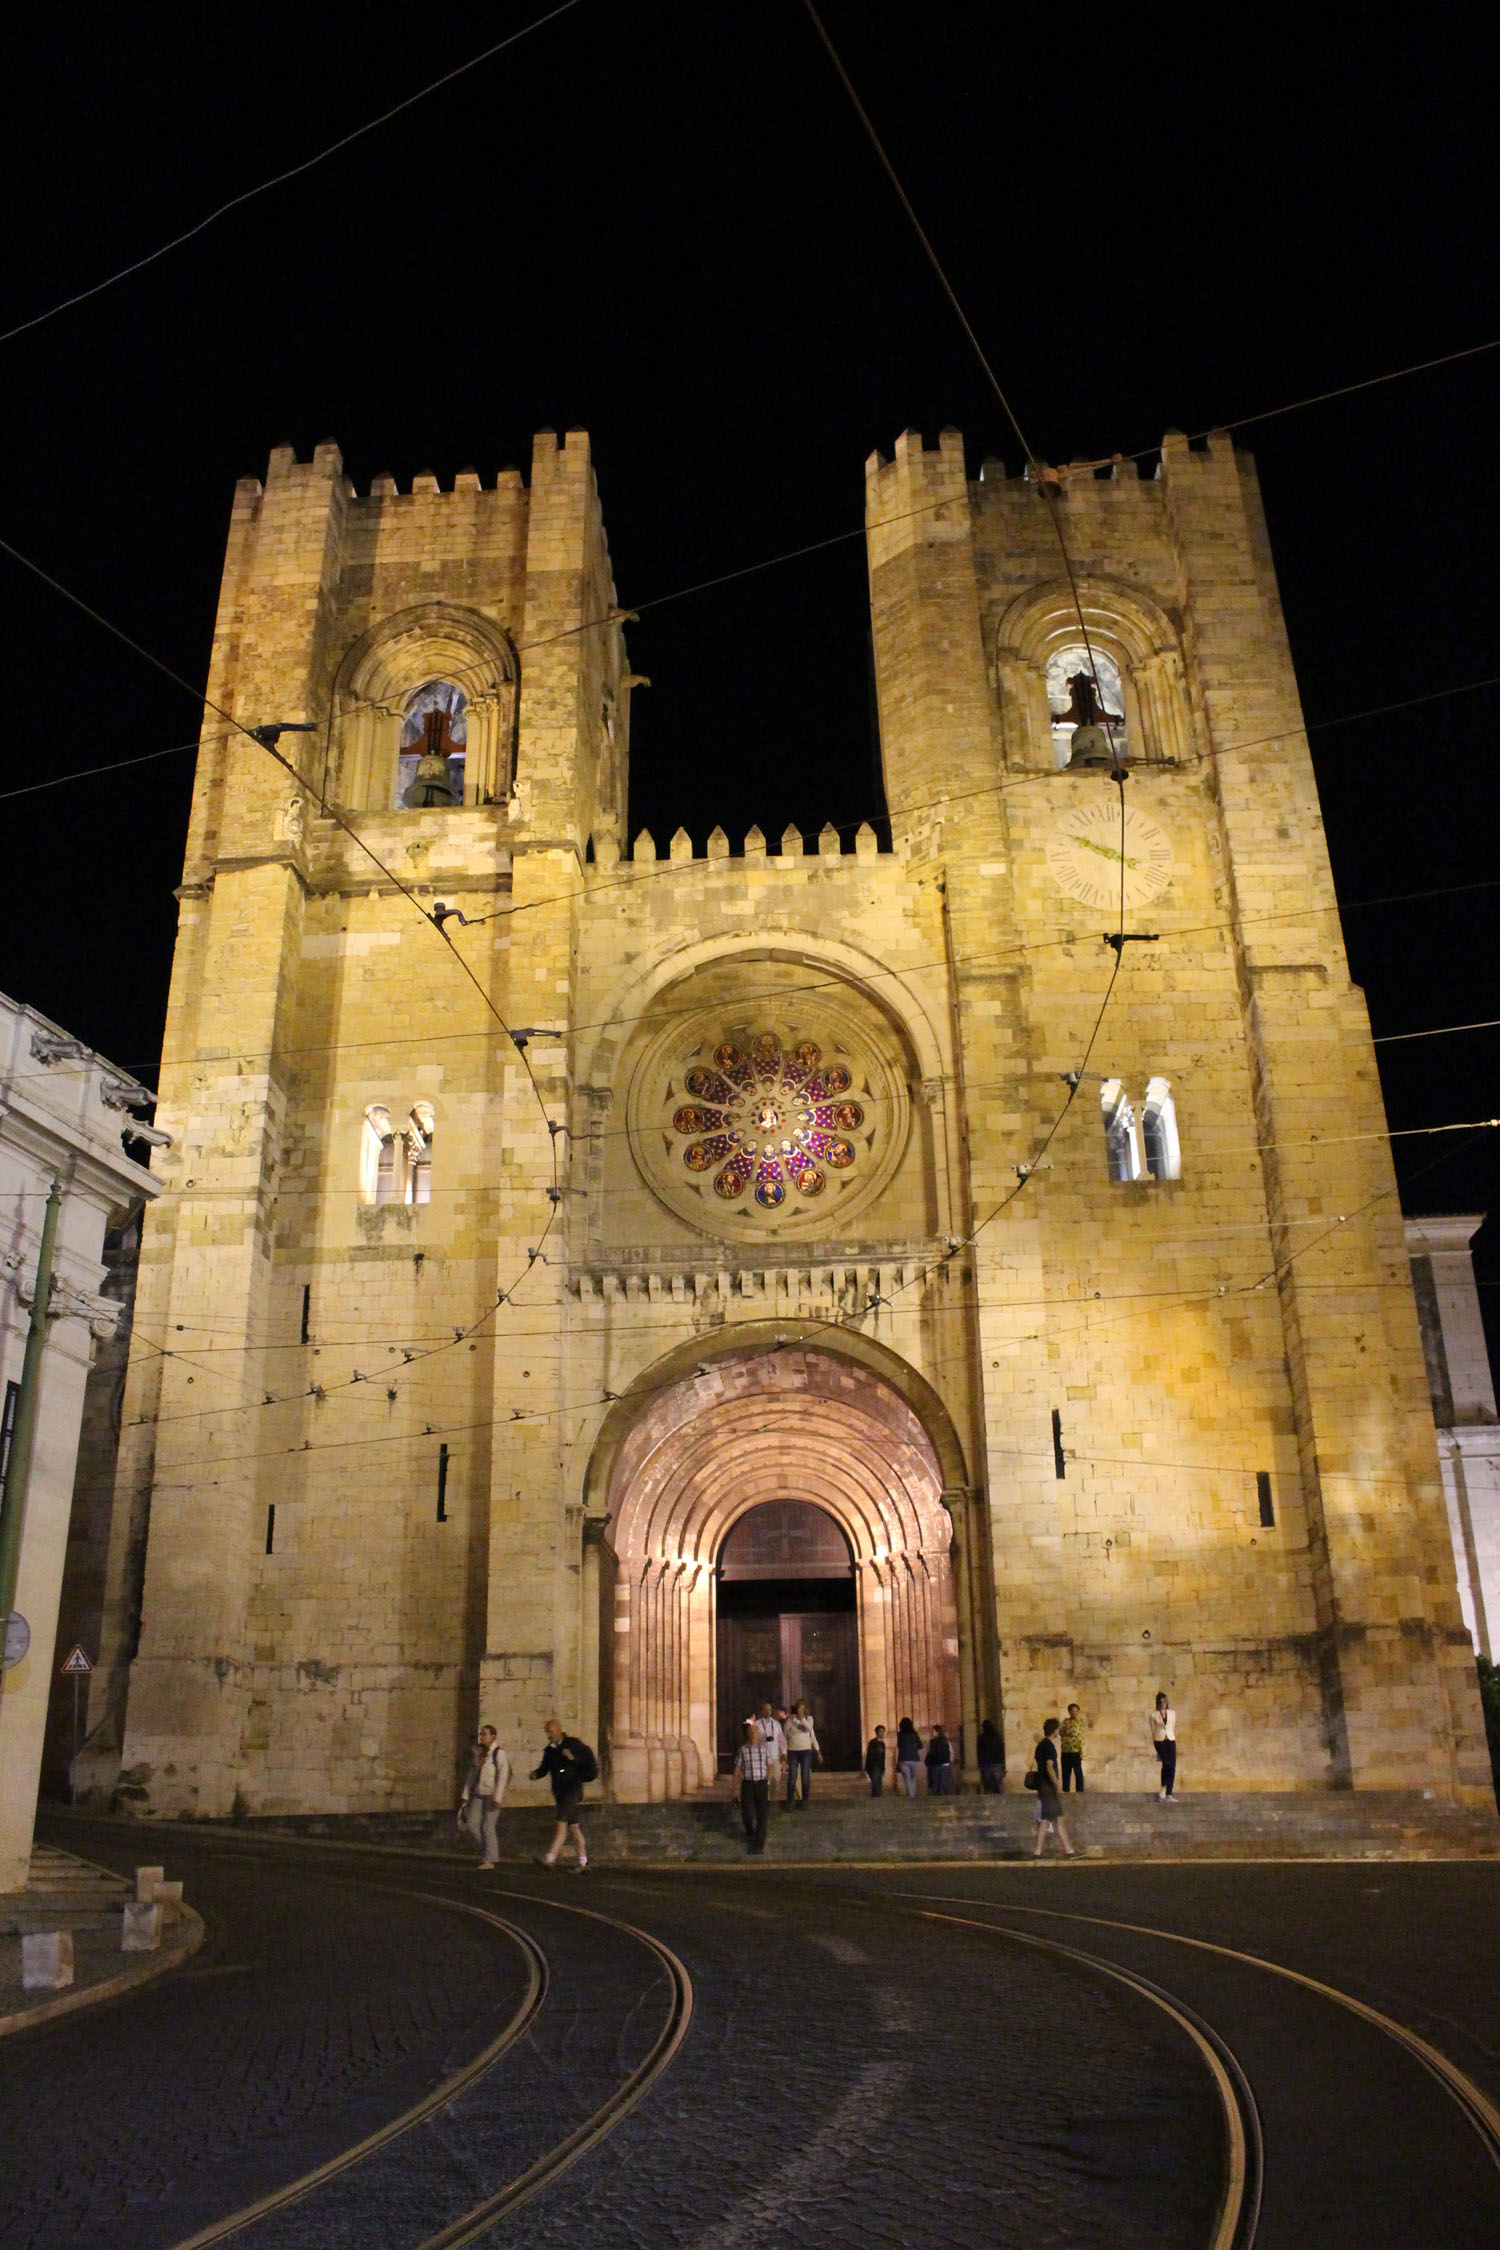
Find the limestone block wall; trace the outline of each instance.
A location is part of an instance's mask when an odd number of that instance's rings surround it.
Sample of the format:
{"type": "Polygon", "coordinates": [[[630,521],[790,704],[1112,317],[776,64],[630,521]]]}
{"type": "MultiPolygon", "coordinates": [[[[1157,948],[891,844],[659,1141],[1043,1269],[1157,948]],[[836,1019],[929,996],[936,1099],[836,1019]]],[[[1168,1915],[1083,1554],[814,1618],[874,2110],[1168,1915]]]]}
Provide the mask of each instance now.
{"type": "MultiPolygon", "coordinates": [[[[503,1025],[570,1023],[571,901],[586,836],[622,789],[629,688],[586,437],[541,434],[527,491],[513,475],[484,492],[474,477],[355,495],[333,446],[298,464],[287,448],[237,494],[211,676],[213,699],[249,724],[313,718],[314,735],[282,738],[314,785],[301,793],[261,747],[211,721],[200,757],[162,1089],[174,1147],[161,1219],[148,1231],[120,1467],[120,1534],[111,1572],[112,1665],[131,1662],[125,1782],[158,1810],[441,1802],[449,1794],[484,1674],[536,1677],[527,1723],[552,1705],[560,1559],[556,1465],[533,1425],[493,1442],[499,1382],[492,1324],[500,1291],[544,1305],[558,1270],[533,1252],[558,1220],[548,1119],[567,1121],[563,1048],[522,1058],[503,1025]],[[384,796],[399,717],[388,697],[429,670],[482,693],[490,659],[496,667],[486,755],[500,777],[501,711],[515,717],[501,800],[413,818],[384,796]],[[403,1120],[416,1101],[436,1119],[431,1202],[367,1208],[361,1143],[372,1104],[403,1120]],[[139,1650],[129,1655],[128,1555],[148,1497],[152,1520],[139,1650]],[[354,776],[360,802],[342,819],[325,815],[317,792],[354,776]],[[509,1629],[489,1633],[488,1583],[497,1574],[511,1587],[509,1629]],[[423,913],[441,898],[469,917],[443,935],[423,913]]],[[[556,1380],[556,1337],[533,1353],[539,1396],[556,1380]]]]}
{"type": "Polygon", "coordinates": [[[1417,1341],[1368,1024],[1345,967],[1312,778],[1252,473],[1226,440],[1198,453],[1169,438],[1158,478],[1065,479],[964,482],[961,439],[947,431],[932,452],[911,432],[869,470],[871,583],[887,784],[917,865],[939,860],[950,929],[970,1172],[1000,1655],[1007,1696],[1032,1671],[1043,1704],[1086,1676],[1104,1774],[1137,1772],[1150,1692],[1167,1685],[1206,1750],[1205,1777],[1428,1783],[1436,1769],[1462,1793],[1483,1787],[1476,1704],[1455,1649],[1456,1599],[1416,1377],[1417,1341]],[[1125,667],[1136,754],[1122,793],[1106,774],[1054,770],[1040,673],[1048,646],[1079,635],[1072,584],[1089,628],[1125,667]],[[1107,1180],[1096,1081],[1086,1081],[1054,1138],[1067,1072],[1084,1058],[1107,988],[1111,994],[1088,1065],[1142,1099],[1148,1075],[1171,1079],[1184,1137],[1182,1179],[1135,1184],[1107,1180]],[[1058,1478],[1045,1437],[1050,1405],[1074,1454],[1058,1478]],[[1117,981],[1103,932],[1120,930],[1123,853],[1126,933],[1117,981]],[[1016,1167],[1046,1146],[1046,1169],[1018,1197],[1016,1167]],[[1270,1475],[1276,1523],[1261,1525],[1255,1471],[1270,1475]]]}
{"type": "MultiPolygon", "coordinates": [[[[865,1717],[908,1694],[970,1743],[980,1717],[1001,1717],[1015,1757],[1069,1699],[1090,1716],[1091,1778],[1127,1789],[1152,1769],[1146,1712],[1165,1687],[1193,1787],[1486,1786],[1415,1317],[1365,1011],[1350,982],[1253,476],[1229,445],[1174,442],[1154,479],[1062,479],[1053,497],[1090,631],[1119,666],[1134,760],[1119,787],[1101,771],[1057,771],[1043,678],[1071,629],[1049,505],[1034,482],[968,477],[957,433],[869,465],[871,604],[893,851],[870,831],[688,838],[623,858],[629,675],[587,440],[541,433],[529,475],[404,494],[345,480],[335,448],[236,497],[211,684],[248,723],[309,716],[305,770],[362,801],[340,820],[250,744],[204,732],[164,1068],[163,1118],[176,1139],[146,1232],[128,1386],[118,1524],[150,1506],[141,1645],[131,1664],[126,1783],[159,1811],[417,1807],[446,1802],[474,1721],[493,1719],[522,1767],[552,1713],[600,1742],[613,1786],[662,1795],[705,1779],[712,1755],[714,1541],[737,1505],[733,1476],[821,1493],[835,1514],[882,1524],[907,1455],[926,1447],[922,1510],[859,1552],[865,1717]],[[401,691],[430,661],[473,685],[486,774],[462,809],[410,813],[381,796],[401,691]],[[633,1460],[663,1403],[719,1382],[742,1421],[684,1414],[694,1453],[671,1540],[638,1537],[648,1472],[633,1460]],[[1111,1176],[1101,1088],[1143,1107],[1148,1081],[1170,1086],[1180,1177],[1111,1176]],[[371,1114],[431,1126],[430,1197],[377,1202],[367,1166],[371,1114]],[[885,1385],[897,1420],[842,1463],[830,1401],[840,1384],[885,1385]],[[799,1090],[837,1063],[816,1168],[784,1162],[799,1090]],[[777,1364],[834,1370],[799,1422],[777,1364]]],[[[114,1677],[129,1660],[131,1532],[118,1527],[108,1607],[114,1677]]]]}

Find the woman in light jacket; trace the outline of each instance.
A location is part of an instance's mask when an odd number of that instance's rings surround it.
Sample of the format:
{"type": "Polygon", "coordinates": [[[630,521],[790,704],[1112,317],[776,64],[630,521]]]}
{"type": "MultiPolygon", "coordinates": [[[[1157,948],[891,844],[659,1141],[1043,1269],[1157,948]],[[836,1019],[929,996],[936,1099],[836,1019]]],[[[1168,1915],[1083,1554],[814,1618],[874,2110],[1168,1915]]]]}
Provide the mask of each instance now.
{"type": "Polygon", "coordinates": [[[481,1854],[481,1867],[490,1872],[498,1866],[498,1816],[511,1776],[511,1763],[507,1752],[499,1745],[496,1729],[487,1723],[481,1727],[472,1752],[458,1812],[459,1825],[467,1828],[481,1854]]]}
{"type": "Polygon", "coordinates": [[[798,1699],[787,1718],[784,1729],[787,1747],[787,1774],[786,1805],[790,1808],[795,1802],[804,1809],[810,1796],[812,1766],[815,1759],[822,1762],[814,1724],[806,1701],[798,1699]],[[799,1776],[801,1783],[801,1797],[796,1796],[799,1776]]]}

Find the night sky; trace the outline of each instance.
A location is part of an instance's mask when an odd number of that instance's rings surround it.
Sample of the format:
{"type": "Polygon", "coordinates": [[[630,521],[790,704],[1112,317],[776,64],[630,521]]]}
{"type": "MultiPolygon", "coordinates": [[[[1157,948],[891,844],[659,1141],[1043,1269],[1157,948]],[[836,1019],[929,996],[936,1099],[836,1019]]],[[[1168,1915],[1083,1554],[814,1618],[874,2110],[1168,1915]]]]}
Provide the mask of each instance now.
{"type": "MultiPolygon", "coordinates": [[[[1022,457],[797,0],[586,0],[528,40],[119,285],[0,346],[5,466],[0,531],[193,681],[205,676],[231,491],[279,443],[337,438],[353,478],[526,467],[536,427],[590,429],[621,599],[634,605],[861,524],[863,458],[906,426],[963,428],[971,462],[1022,457]]],[[[1221,12],[1120,11],[1115,29],[1051,10],[828,0],[824,17],[1041,459],[1135,450],[1499,334],[1492,36],[1483,17],[1387,19],[1352,41],[1346,14],[1221,12]]],[[[258,10],[18,11],[6,34],[11,251],[0,285],[3,328],[138,257],[244,188],[305,157],[540,12],[545,0],[435,11],[304,10],[293,29],[258,10]]],[[[1496,674],[1497,351],[1244,431],[1258,458],[1305,710],[1315,723],[1496,674]]],[[[878,819],[861,541],[650,610],[629,636],[632,661],[654,684],[634,699],[631,828],[693,832],[878,819]]],[[[1357,902],[1495,876],[1500,753],[1494,687],[1311,735],[1351,959],[1380,1035],[1500,1015],[1496,889],[1382,907],[1357,902]]],[[[192,765],[184,755],[5,802],[0,984],[149,1079],[158,1060],[192,765]]],[[[0,558],[10,650],[3,789],[190,740],[195,704],[0,558]]],[[[1382,1048],[1393,1126],[1496,1113],[1497,1032],[1382,1048]]],[[[1500,1135],[1397,1143],[1410,1210],[1500,1209],[1500,1135]]]]}

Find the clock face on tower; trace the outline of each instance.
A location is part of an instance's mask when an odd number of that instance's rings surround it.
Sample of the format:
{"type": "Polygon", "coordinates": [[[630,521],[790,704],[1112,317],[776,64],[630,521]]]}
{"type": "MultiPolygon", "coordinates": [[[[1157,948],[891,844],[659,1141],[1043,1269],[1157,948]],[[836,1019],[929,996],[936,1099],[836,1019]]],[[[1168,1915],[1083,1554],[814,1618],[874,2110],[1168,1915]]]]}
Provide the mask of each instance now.
{"type": "Polygon", "coordinates": [[[1047,845],[1047,860],[1054,879],[1066,896],[1094,908],[1118,911],[1121,903],[1123,858],[1123,896],[1126,909],[1138,908],[1159,896],[1170,884],[1173,862],[1170,838],[1156,822],[1127,804],[1123,814],[1114,794],[1071,809],[1053,831],[1047,845]]]}

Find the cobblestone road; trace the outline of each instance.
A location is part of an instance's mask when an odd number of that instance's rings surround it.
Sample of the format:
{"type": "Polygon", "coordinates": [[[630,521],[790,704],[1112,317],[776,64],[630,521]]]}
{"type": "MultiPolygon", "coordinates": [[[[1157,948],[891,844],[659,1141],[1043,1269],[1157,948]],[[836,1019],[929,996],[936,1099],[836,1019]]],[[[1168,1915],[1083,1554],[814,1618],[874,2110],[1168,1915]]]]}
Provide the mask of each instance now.
{"type": "MultiPolygon", "coordinates": [[[[524,1966],[500,1933],[399,1892],[401,1885],[491,1905],[532,1932],[553,1961],[553,1988],[530,2034],[497,2064],[479,2101],[389,2145],[379,2170],[350,2174],[235,2239],[242,2250],[412,2250],[441,2221],[561,2137],[650,2046],[664,2017],[664,1979],[641,1946],[562,1911],[582,1903],[653,1931],[686,1960],[697,1998],[689,2039],[645,2102],[560,2180],[483,2236],[493,2250],[545,2250],[586,2240],[596,2250],[827,2250],[921,2244],[1196,2249],[1208,2242],[1224,2142],[1218,2101],[1189,2038],[1146,1999],[1092,1973],[926,1915],[947,1910],[1055,1936],[1154,1978],[1219,2027],[1249,2071],[1266,2130],[1266,2198],[1257,2248],[1491,2250],[1500,2237],[1500,2171],[1447,2094],[1377,2028],[1253,1966],[1103,1925],[1128,1920],[1267,1955],[1341,1987],[1419,2030],[1500,2100],[1495,2004],[1500,1955],[1500,1868],[1481,1866],[1230,1867],[592,1871],[585,1883],[508,1868],[491,1885],[460,1864],[152,1832],[153,1857],[170,1857],[210,1926],[196,1967],[129,2002],[0,2045],[0,2101],[31,2124],[0,2176],[6,2250],[164,2250],[394,2115],[494,2036],[516,2005],[524,1966]],[[1041,1906],[1087,1920],[1052,1924],[1016,1910],[1041,1906]]],[[[67,1828],[57,1838],[122,1868],[144,1853],[139,1832],[67,1828]]]]}

